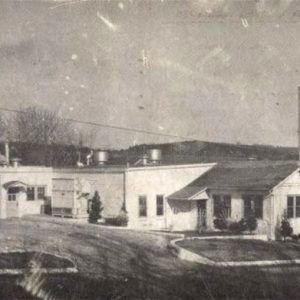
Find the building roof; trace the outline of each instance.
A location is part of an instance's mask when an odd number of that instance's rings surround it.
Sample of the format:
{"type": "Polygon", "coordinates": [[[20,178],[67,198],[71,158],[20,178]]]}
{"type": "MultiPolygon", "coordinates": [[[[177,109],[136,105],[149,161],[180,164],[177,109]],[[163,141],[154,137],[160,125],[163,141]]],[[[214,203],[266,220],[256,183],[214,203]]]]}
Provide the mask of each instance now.
{"type": "Polygon", "coordinates": [[[208,189],[231,189],[248,191],[247,190],[267,191],[278,184],[293,172],[298,169],[297,161],[249,161],[247,162],[235,162],[219,164],[214,167],[204,174],[180,190],[167,197],[170,199],[192,199],[197,194],[208,189]]]}

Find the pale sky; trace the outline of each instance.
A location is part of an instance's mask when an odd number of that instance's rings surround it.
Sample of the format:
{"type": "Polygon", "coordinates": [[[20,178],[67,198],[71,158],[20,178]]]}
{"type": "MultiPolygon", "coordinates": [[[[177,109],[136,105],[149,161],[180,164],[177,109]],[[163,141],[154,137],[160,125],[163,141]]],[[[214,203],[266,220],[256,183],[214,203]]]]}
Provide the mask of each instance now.
{"type": "MultiPolygon", "coordinates": [[[[151,0],[96,1],[82,0],[44,0],[26,1],[0,0],[0,106],[15,109],[36,103],[51,109],[59,109],[61,115],[70,118],[177,135],[208,141],[252,143],[295,146],[297,142],[297,87],[300,83],[300,1],[286,0],[151,0]]],[[[135,133],[128,133],[117,130],[98,128],[94,146],[125,147],[135,143],[176,141],[176,138],[163,138],[135,133]]]]}

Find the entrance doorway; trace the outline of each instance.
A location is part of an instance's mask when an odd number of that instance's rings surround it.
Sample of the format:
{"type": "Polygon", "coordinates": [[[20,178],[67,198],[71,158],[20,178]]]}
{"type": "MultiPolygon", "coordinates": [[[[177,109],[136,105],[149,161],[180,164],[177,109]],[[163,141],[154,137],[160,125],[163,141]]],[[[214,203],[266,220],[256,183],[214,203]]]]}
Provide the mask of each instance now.
{"type": "Polygon", "coordinates": [[[207,213],[206,204],[206,200],[199,200],[197,204],[198,212],[198,227],[199,231],[202,231],[206,229],[207,227],[207,213]]]}

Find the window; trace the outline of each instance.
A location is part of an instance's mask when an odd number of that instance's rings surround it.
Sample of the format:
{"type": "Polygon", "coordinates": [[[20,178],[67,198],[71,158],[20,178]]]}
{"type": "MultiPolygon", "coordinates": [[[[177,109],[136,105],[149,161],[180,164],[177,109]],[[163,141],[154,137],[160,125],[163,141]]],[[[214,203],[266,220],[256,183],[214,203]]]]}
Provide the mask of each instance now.
{"type": "Polygon", "coordinates": [[[42,200],[46,199],[45,198],[46,191],[46,187],[44,186],[28,186],[27,189],[27,201],[42,200]]]}
{"type": "Polygon", "coordinates": [[[9,188],[8,189],[8,201],[16,201],[17,197],[17,195],[19,192],[19,188],[17,187],[11,187],[9,188]]]}
{"type": "Polygon", "coordinates": [[[157,216],[161,216],[164,215],[164,199],[163,195],[157,195],[156,198],[156,214],[157,216]]]}
{"type": "Polygon", "coordinates": [[[288,196],[287,199],[287,217],[290,218],[299,218],[300,216],[300,196],[288,196]]]}
{"type": "Polygon", "coordinates": [[[33,187],[27,187],[27,199],[28,201],[32,201],[35,200],[35,188],[33,187]]]}
{"type": "Polygon", "coordinates": [[[146,217],[147,215],[147,197],[143,195],[144,196],[139,196],[139,217],[146,217]]]}
{"type": "Polygon", "coordinates": [[[261,219],[263,218],[263,196],[261,195],[245,195],[243,196],[244,204],[244,217],[246,218],[252,215],[253,214],[256,218],[261,219]]]}
{"type": "Polygon", "coordinates": [[[45,187],[39,186],[41,187],[37,187],[37,199],[40,200],[44,200],[45,196],[45,187]]]}
{"type": "Polygon", "coordinates": [[[218,218],[230,218],[231,216],[231,196],[229,195],[213,195],[214,209],[214,216],[218,218]]]}

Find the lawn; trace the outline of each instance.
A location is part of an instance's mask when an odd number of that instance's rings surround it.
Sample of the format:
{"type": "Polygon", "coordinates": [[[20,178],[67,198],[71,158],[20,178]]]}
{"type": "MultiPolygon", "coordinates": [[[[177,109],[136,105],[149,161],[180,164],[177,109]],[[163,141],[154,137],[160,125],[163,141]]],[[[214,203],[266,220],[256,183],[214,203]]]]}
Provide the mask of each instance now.
{"type": "Polygon", "coordinates": [[[32,277],[25,277],[32,275],[12,276],[0,276],[0,299],[34,299],[38,297],[42,299],[142,299],[164,299],[168,300],[193,299],[300,299],[300,267],[284,267],[268,269],[254,268],[215,268],[183,261],[174,256],[168,247],[168,243],[172,237],[124,230],[114,230],[100,226],[78,225],[69,223],[63,224],[56,223],[52,218],[41,218],[27,217],[22,219],[6,220],[0,220],[0,250],[21,250],[57,254],[74,262],[79,270],[78,274],[51,275],[43,274],[32,277]]]}
{"type": "Polygon", "coordinates": [[[73,263],[69,260],[59,257],[45,253],[36,252],[30,251],[25,252],[16,252],[0,253],[0,269],[25,269],[31,266],[33,262],[38,262],[39,268],[70,268],[74,267],[73,263]]]}
{"type": "Polygon", "coordinates": [[[224,261],[248,261],[271,260],[281,260],[300,259],[300,245],[294,243],[274,242],[276,241],[268,242],[257,240],[233,239],[209,239],[205,240],[195,239],[187,239],[182,241],[176,242],[179,246],[217,262],[224,261]]]}

